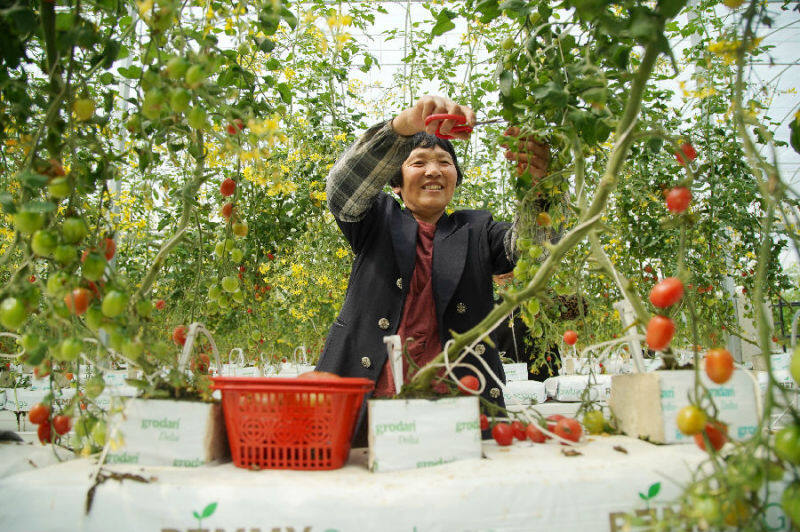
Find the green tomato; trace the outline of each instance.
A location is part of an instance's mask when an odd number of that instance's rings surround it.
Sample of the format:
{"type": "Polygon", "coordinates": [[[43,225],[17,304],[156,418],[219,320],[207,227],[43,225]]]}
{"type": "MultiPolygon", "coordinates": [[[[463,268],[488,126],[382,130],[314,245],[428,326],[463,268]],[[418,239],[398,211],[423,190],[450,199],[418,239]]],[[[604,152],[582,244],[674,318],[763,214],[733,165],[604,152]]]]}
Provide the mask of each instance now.
{"type": "Polygon", "coordinates": [[[225,245],[225,249],[230,252],[234,249],[236,244],[234,240],[229,238],[224,241],[225,245]]]}
{"type": "Polygon", "coordinates": [[[187,110],[189,107],[191,95],[186,89],[176,88],[170,93],[170,107],[174,113],[181,113],[187,110]]]}
{"type": "Polygon", "coordinates": [[[58,298],[66,294],[69,289],[70,277],[65,271],[58,271],[49,277],[46,284],[46,291],[51,297],[58,298]]]}
{"type": "Polygon", "coordinates": [[[0,323],[7,329],[12,330],[16,330],[20,327],[27,317],[27,313],[24,305],[21,300],[13,297],[9,297],[0,302],[0,323]]]}
{"type": "Polygon", "coordinates": [[[507,50],[508,50],[514,47],[515,42],[513,38],[509,37],[505,39],[504,39],[501,44],[502,49],[507,50]]]}
{"type": "Polygon", "coordinates": [[[692,497],[692,514],[699,519],[703,519],[708,523],[714,523],[721,518],[719,503],[713,497],[705,495],[705,496],[692,497]]]}
{"type": "Polygon", "coordinates": [[[97,420],[94,418],[86,416],[81,416],[74,424],[74,429],[75,433],[78,437],[83,438],[89,436],[97,420]]]}
{"type": "Polygon", "coordinates": [[[213,301],[214,301],[218,300],[222,293],[220,286],[216,284],[214,284],[209,287],[208,294],[208,298],[213,301]]]}
{"type": "Polygon", "coordinates": [[[244,301],[244,293],[239,289],[238,289],[232,293],[232,299],[238,303],[243,303],[244,301]]]}
{"type": "Polygon", "coordinates": [[[137,310],[137,314],[141,317],[146,318],[150,316],[153,309],[153,305],[152,300],[148,299],[143,299],[138,301],[136,306],[137,310]]]}
{"type": "Polygon", "coordinates": [[[793,523],[795,527],[800,527],[800,481],[794,481],[786,487],[782,495],[781,502],[783,510],[793,523]]]}
{"type": "Polygon", "coordinates": [[[800,465],[800,426],[796,425],[788,425],[782,429],[776,434],[774,444],[775,454],[781,459],[795,465],[800,465]]]}
{"type": "Polygon", "coordinates": [[[142,104],[142,114],[147,118],[151,120],[157,120],[161,114],[165,100],[165,97],[162,91],[156,88],[146,91],[142,104]]]}
{"type": "Polygon", "coordinates": [[[205,80],[206,76],[202,66],[198,65],[192,65],[187,68],[184,78],[186,86],[192,89],[195,89],[201,86],[205,80]]]}
{"type": "Polygon", "coordinates": [[[119,329],[113,328],[108,331],[109,335],[108,342],[109,347],[116,351],[121,351],[124,342],[126,338],[119,329]]]}
{"type": "Polygon", "coordinates": [[[76,249],[74,246],[65,244],[66,245],[60,245],[56,247],[53,253],[54,259],[60,264],[64,266],[68,265],[72,263],[76,260],[76,249]]]}
{"type": "Polygon", "coordinates": [[[231,252],[231,259],[234,263],[238,263],[242,261],[243,257],[243,252],[238,248],[234,248],[231,252]]]}
{"type": "Polygon", "coordinates": [[[74,337],[70,337],[63,340],[60,345],[57,358],[61,361],[69,362],[76,361],[83,349],[83,342],[79,339],[74,337]]]}
{"type": "Polygon", "coordinates": [[[128,295],[118,290],[110,290],[103,298],[101,310],[103,315],[109,318],[113,318],[118,316],[124,312],[128,302],[128,295]]]}
{"type": "Polygon", "coordinates": [[[215,245],[215,254],[220,258],[222,258],[225,252],[225,247],[224,242],[220,242],[215,245]]]}
{"type": "Polygon", "coordinates": [[[201,106],[192,108],[187,117],[188,124],[193,128],[199,130],[204,130],[207,126],[207,122],[206,111],[201,106]]]}
{"type": "Polygon", "coordinates": [[[84,316],[85,321],[88,328],[94,332],[97,332],[103,324],[103,315],[100,309],[96,305],[90,307],[86,312],[84,316]]]}
{"type": "Polygon", "coordinates": [[[142,342],[138,340],[134,339],[128,339],[123,342],[121,349],[122,354],[132,360],[135,361],[143,354],[144,350],[144,346],[142,342]]]}
{"type": "Polygon", "coordinates": [[[20,211],[13,215],[13,222],[16,229],[23,234],[32,234],[43,227],[45,220],[44,214],[36,211],[24,210],[25,211],[20,211]]]}
{"type": "Polygon", "coordinates": [[[67,177],[57,177],[48,183],[48,193],[52,198],[61,199],[68,197],[72,191],[67,177]]]}
{"type": "Polygon", "coordinates": [[[235,276],[227,276],[222,279],[222,288],[227,292],[232,293],[239,290],[239,279],[235,276]]]}
{"type": "Polygon", "coordinates": [[[529,247],[529,255],[531,259],[535,260],[539,258],[542,254],[544,249],[540,246],[534,246],[536,245],[529,247]]]}
{"type": "Polygon", "coordinates": [[[86,381],[85,387],[85,391],[88,397],[92,399],[96,398],[104,391],[105,385],[103,378],[99,375],[95,375],[86,381]]]}
{"type": "Polygon", "coordinates": [[[165,71],[168,77],[175,80],[180,79],[184,77],[189,66],[188,62],[181,57],[173,57],[166,63],[165,71]]]}
{"type": "Polygon", "coordinates": [[[88,232],[86,225],[82,218],[75,217],[71,217],[64,220],[61,229],[63,238],[67,243],[74,244],[78,243],[85,237],[88,232]]]}
{"type": "Polygon", "coordinates": [[[96,445],[101,447],[105,445],[106,441],[106,423],[102,420],[98,420],[93,427],[91,431],[91,438],[96,445]]]}
{"type": "Polygon", "coordinates": [[[35,335],[30,333],[25,333],[18,341],[19,345],[27,352],[32,351],[40,345],[40,341],[39,337],[35,335]]]}
{"type": "Polygon", "coordinates": [[[590,411],[585,414],[583,420],[583,424],[590,434],[600,434],[603,432],[605,424],[605,420],[602,412],[598,410],[590,411]]]}
{"type": "Polygon", "coordinates": [[[56,233],[50,230],[46,230],[39,230],[34,233],[31,242],[31,248],[34,253],[35,254],[41,257],[50,257],[55,250],[58,244],[58,239],[56,233]]]}
{"type": "Polygon", "coordinates": [[[105,272],[106,264],[107,264],[104,256],[95,252],[91,252],[85,257],[82,267],[82,273],[85,278],[91,281],[97,281],[101,279],[105,272]]]}

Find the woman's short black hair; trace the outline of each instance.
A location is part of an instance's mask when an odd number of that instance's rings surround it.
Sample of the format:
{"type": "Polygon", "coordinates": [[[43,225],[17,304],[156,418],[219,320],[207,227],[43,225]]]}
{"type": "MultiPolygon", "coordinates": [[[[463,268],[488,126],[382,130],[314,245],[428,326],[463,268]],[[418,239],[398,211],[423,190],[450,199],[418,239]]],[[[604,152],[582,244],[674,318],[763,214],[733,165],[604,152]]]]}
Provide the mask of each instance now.
{"type": "MultiPolygon", "coordinates": [[[[448,152],[451,156],[457,172],[457,176],[456,187],[462,182],[462,172],[458,164],[458,161],[452,143],[448,140],[437,137],[424,132],[418,132],[412,138],[410,152],[417,148],[434,148],[437,146],[448,152]]],[[[398,168],[397,172],[391,179],[389,183],[391,187],[402,187],[402,168],[398,168]]]]}

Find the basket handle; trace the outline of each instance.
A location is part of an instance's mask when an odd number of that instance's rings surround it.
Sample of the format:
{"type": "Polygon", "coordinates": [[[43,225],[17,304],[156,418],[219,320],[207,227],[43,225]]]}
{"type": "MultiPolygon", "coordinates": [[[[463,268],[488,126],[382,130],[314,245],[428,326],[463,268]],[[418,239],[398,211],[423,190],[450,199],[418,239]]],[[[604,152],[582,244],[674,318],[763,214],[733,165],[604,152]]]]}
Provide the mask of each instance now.
{"type": "Polygon", "coordinates": [[[297,355],[298,349],[302,354],[302,363],[306,365],[307,358],[307,354],[305,345],[300,345],[295,348],[292,356],[295,366],[299,366],[297,355]]]}
{"type": "Polygon", "coordinates": [[[220,360],[219,352],[215,342],[210,332],[206,329],[202,323],[194,322],[189,327],[187,334],[187,338],[180,355],[178,362],[178,370],[184,371],[188,363],[195,340],[198,334],[203,334],[208,340],[212,348],[212,352],[215,358],[218,373],[222,375],[222,366],[220,360]]]}

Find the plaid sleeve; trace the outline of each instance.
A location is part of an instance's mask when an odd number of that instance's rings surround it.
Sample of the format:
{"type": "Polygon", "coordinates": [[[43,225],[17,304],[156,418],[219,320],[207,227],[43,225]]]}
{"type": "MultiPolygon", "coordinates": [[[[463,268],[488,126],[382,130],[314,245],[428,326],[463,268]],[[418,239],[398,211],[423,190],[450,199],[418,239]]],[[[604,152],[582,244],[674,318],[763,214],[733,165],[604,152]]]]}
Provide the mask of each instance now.
{"type": "Polygon", "coordinates": [[[381,190],[398,171],[411,150],[411,138],[396,134],[391,126],[391,121],[386,121],[370,128],[338,159],[328,175],[326,189],[329,209],[338,220],[346,222],[356,222],[362,219],[381,190]]]}

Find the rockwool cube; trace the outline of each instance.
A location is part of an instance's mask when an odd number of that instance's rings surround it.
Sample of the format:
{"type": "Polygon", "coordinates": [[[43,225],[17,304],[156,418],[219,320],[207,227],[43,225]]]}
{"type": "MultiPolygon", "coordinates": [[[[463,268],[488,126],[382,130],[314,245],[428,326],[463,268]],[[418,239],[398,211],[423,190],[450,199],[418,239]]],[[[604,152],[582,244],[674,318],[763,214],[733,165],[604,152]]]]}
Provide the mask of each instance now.
{"type": "MultiPolygon", "coordinates": [[[[680,443],[693,441],[693,437],[683,435],[676,426],[676,413],[689,403],[689,394],[694,392],[695,371],[691,370],[676,370],[613,376],[609,406],[618,420],[619,427],[625,434],[645,439],[654,443],[680,443]]],[[[726,384],[715,384],[707,378],[704,372],[700,372],[701,378],[714,400],[719,412],[719,420],[728,425],[728,436],[734,440],[745,439],[755,432],[758,422],[757,396],[758,388],[752,377],[738,368],[726,384]]]]}
{"type": "Polygon", "coordinates": [[[385,399],[368,401],[369,469],[376,472],[423,468],[471,458],[480,459],[482,452],[478,397],[465,397],[443,398],[434,400],[418,399],[385,399]]]}

